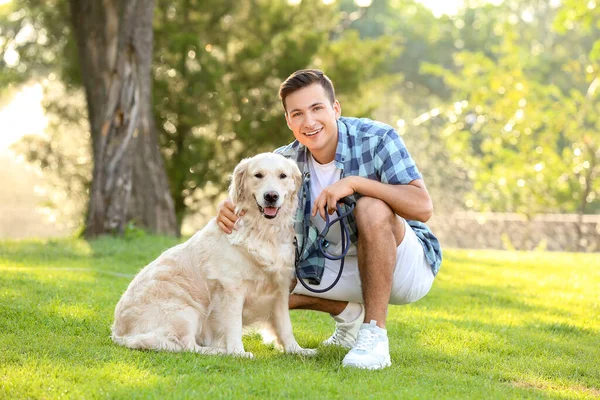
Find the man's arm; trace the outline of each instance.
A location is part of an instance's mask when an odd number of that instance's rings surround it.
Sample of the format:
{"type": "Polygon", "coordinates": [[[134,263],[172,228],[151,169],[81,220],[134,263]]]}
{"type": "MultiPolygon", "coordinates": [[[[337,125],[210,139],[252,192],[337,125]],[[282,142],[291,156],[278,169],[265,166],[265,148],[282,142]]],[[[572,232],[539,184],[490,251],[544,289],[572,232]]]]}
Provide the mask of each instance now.
{"type": "Polygon", "coordinates": [[[433,207],[432,202],[423,180],[419,179],[414,180],[406,184],[387,184],[374,180],[357,176],[350,176],[342,179],[324,189],[315,201],[312,211],[312,215],[316,215],[317,211],[325,218],[325,208],[331,215],[336,209],[336,205],[339,199],[352,194],[356,192],[362,195],[379,199],[388,204],[394,211],[398,215],[406,219],[415,220],[423,222],[427,222],[431,216],[433,211],[433,207]]]}

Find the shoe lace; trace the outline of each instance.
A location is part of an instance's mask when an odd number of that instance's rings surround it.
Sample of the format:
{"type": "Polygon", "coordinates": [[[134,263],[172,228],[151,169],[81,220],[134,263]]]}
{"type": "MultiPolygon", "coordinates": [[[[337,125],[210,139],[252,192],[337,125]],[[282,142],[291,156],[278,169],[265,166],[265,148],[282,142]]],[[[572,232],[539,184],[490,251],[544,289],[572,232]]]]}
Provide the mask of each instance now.
{"type": "Polygon", "coordinates": [[[376,342],[376,335],[368,329],[363,329],[359,331],[358,336],[357,342],[354,348],[358,350],[362,350],[369,351],[375,346],[376,342]]]}
{"type": "Polygon", "coordinates": [[[336,328],[333,334],[332,335],[330,340],[335,343],[339,343],[344,340],[347,335],[346,334],[344,331],[336,327],[336,328]]]}

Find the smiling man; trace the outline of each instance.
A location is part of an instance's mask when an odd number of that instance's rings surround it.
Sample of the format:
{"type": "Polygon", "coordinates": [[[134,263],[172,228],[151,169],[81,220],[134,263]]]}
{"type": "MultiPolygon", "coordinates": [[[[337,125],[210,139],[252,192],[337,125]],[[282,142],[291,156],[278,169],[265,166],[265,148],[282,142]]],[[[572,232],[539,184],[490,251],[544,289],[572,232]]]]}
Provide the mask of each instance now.
{"type": "MultiPolygon", "coordinates": [[[[286,122],[297,140],[275,151],[296,161],[305,179],[299,194],[299,207],[296,222],[296,235],[298,243],[298,275],[316,290],[330,286],[337,276],[340,262],[326,259],[318,249],[317,236],[325,226],[325,213],[333,214],[340,199],[349,197],[356,202],[356,208],[348,220],[352,244],[345,258],[343,274],[337,284],[329,291],[315,294],[297,282],[290,296],[290,308],[308,309],[330,313],[336,322],[335,332],[323,344],[344,346],[350,350],[343,360],[343,366],[370,369],[380,369],[391,365],[386,325],[388,304],[407,304],[418,300],[428,293],[441,264],[441,251],[439,242],[424,223],[431,217],[433,206],[423,179],[402,140],[392,127],[374,120],[341,117],[341,104],[336,100],[333,84],[320,70],[299,70],[283,81],[279,92],[285,112],[286,122]]],[[[219,205],[218,223],[225,232],[231,232],[237,219],[230,200],[219,205]]],[[[340,254],[342,245],[339,225],[335,224],[325,238],[329,254],[340,254]]]]}

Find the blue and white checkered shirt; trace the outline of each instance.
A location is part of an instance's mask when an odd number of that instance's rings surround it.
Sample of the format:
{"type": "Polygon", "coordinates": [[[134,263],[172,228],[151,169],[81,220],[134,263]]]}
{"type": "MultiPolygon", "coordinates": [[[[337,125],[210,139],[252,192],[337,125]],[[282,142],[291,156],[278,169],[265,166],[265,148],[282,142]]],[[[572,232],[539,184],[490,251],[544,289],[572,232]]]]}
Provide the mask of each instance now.
{"type": "MultiPolygon", "coordinates": [[[[402,139],[391,126],[365,118],[359,119],[355,118],[341,117],[338,121],[338,142],[335,159],[335,166],[341,170],[341,178],[348,176],[359,176],[379,181],[388,184],[406,184],[422,177],[407,150],[402,139]]],[[[319,232],[311,223],[311,210],[310,177],[306,147],[295,140],[289,145],[278,148],[275,152],[296,161],[300,170],[303,174],[303,185],[299,192],[299,205],[296,217],[295,227],[297,243],[296,261],[300,278],[307,280],[312,284],[319,285],[324,271],[325,258],[318,249],[317,240],[319,232]]],[[[426,257],[435,276],[439,270],[442,258],[441,248],[438,240],[423,222],[407,220],[423,247],[426,257]]],[[[355,218],[351,213],[347,219],[352,243],[357,243],[357,227],[355,218]]],[[[355,201],[362,196],[356,193],[348,197],[355,201]]],[[[343,210],[348,206],[342,205],[343,210]]]]}

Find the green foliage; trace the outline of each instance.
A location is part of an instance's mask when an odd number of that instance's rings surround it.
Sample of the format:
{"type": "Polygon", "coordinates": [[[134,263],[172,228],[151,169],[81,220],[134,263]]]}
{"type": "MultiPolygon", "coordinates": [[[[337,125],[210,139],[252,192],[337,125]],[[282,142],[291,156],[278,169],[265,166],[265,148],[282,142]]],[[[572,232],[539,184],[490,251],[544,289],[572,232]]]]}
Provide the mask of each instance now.
{"type": "Polygon", "coordinates": [[[389,87],[401,79],[399,75],[385,72],[386,60],[399,52],[392,37],[383,37],[375,39],[360,39],[358,30],[347,30],[341,34],[337,40],[323,43],[322,47],[313,63],[315,68],[324,70],[335,85],[336,95],[342,106],[342,115],[358,117],[370,117],[382,104],[382,98],[380,94],[385,92],[389,87]]]}
{"type": "Polygon", "coordinates": [[[325,7],[320,1],[304,2],[298,6],[300,10],[287,6],[284,1],[232,2],[159,1],[155,13],[155,109],[161,134],[161,143],[179,219],[203,197],[217,194],[226,182],[225,178],[240,158],[260,150],[270,150],[288,140],[277,96],[278,85],[291,71],[304,67],[324,38],[332,15],[331,7],[325,7]],[[299,29],[312,21],[319,21],[321,28],[314,30],[299,29]]]}
{"type": "MultiPolygon", "coordinates": [[[[594,2],[566,0],[559,6],[549,0],[506,0],[499,5],[475,1],[454,16],[434,17],[430,10],[413,0],[374,1],[368,8],[359,8],[353,0],[341,0],[327,5],[321,0],[305,0],[294,6],[285,1],[249,0],[240,1],[156,0],[153,86],[156,123],[179,220],[192,213],[212,214],[214,200],[224,193],[229,173],[240,158],[262,151],[269,151],[292,140],[277,94],[279,83],[295,70],[311,66],[325,70],[334,82],[344,115],[376,117],[398,128],[425,178],[438,210],[450,211],[459,208],[527,213],[558,212],[600,213],[600,26],[600,8],[594,2]]],[[[36,76],[61,81],[68,93],[47,108],[71,123],[69,91],[80,87],[74,43],[70,36],[67,1],[15,0],[0,7],[0,86],[14,91],[16,85],[36,76]],[[6,65],[6,53],[19,52],[18,63],[6,65]]],[[[78,133],[49,130],[45,139],[37,139],[21,146],[28,158],[68,182],[78,181],[79,194],[86,196],[90,165],[85,124],[79,124],[79,152],[59,157],[62,140],[78,133]]],[[[61,187],[76,187],[66,182],[61,187]]]]}
{"type": "Polygon", "coordinates": [[[187,213],[197,211],[206,199],[220,194],[227,183],[226,178],[240,158],[262,151],[270,151],[294,139],[286,126],[278,94],[279,84],[293,71],[314,65],[332,72],[337,92],[343,97],[347,93],[352,102],[348,102],[348,108],[368,116],[377,105],[377,101],[358,102],[372,78],[377,75],[391,44],[387,39],[361,41],[353,31],[344,32],[339,40],[327,42],[327,37],[336,26],[338,11],[334,5],[326,5],[320,0],[306,0],[292,7],[285,1],[213,1],[205,2],[164,0],[157,3],[155,23],[155,83],[154,87],[155,109],[161,134],[161,143],[179,219],[187,213]]]}
{"type": "Polygon", "coordinates": [[[0,89],[14,87],[32,78],[46,77],[50,73],[58,74],[67,84],[79,81],[75,44],[70,39],[67,0],[13,0],[0,6],[0,89]]]}
{"type": "Polygon", "coordinates": [[[130,221],[126,224],[123,235],[126,240],[130,240],[142,238],[148,234],[141,228],[139,227],[135,224],[135,221],[130,221]]]}
{"type": "Polygon", "coordinates": [[[28,162],[40,175],[44,176],[43,189],[49,194],[46,206],[53,211],[57,220],[68,229],[75,229],[83,224],[92,172],[92,164],[90,142],[89,125],[86,118],[85,100],[81,92],[73,93],[68,93],[63,84],[55,81],[47,81],[46,85],[47,91],[44,104],[48,121],[47,130],[48,134],[43,136],[37,135],[26,136],[12,146],[12,150],[23,155],[28,162]]]}
{"type": "MultiPolygon", "coordinates": [[[[445,121],[444,135],[447,146],[455,156],[455,162],[466,164],[474,184],[472,192],[468,194],[466,204],[476,210],[518,212],[530,215],[546,212],[592,212],[600,210],[600,154],[598,134],[600,127],[598,95],[589,89],[595,85],[598,66],[577,51],[579,44],[590,45],[585,32],[573,32],[567,40],[550,30],[555,13],[541,7],[539,13],[535,10],[532,21],[509,20],[505,24],[501,21],[489,27],[504,34],[497,46],[491,46],[485,51],[463,51],[455,53],[455,65],[459,67],[458,71],[427,64],[424,72],[442,77],[454,94],[453,100],[461,107],[450,107],[442,117],[445,121]],[[547,72],[548,51],[557,55],[552,58],[553,69],[547,72]],[[535,50],[535,44],[542,49],[535,50]]],[[[521,12],[531,12],[526,6],[521,12]]]]}
{"type": "Polygon", "coordinates": [[[555,29],[559,32],[563,34],[576,29],[581,29],[587,34],[596,32],[600,27],[600,7],[594,1],[562,0],[561,2],[563,6],[559,12],[554,24],[555,29]]]}
{"type": "MultiPolygon", "coordinates": [[[[380,75],[378,67],[390,50],[390,41],[385,39],[362,42],[347,31],[339,41],[327,43],[327,38],[338,23],[337,5],[325,5],[321,0],[306,0],[293,7],[285,1],[230,1],[158,0],[155,8],[154,83],[154,103],[160,142],[180,223],[185,215],[196,212],[223,192],[229,173],[241,158],[260,151],[269,151],[294,139],[286,127],[278,95],[279,84],[293,71],[319,63],[333,69],[347,62],[348,67],[342,70],[354,79],[340,79],[337,88],[338,94],[352,93],[362,97],[370,79],[380,75]],[[344,58],[337,61],[330,53],[344,58]]],[[[35,50],[31,58],[21,57],[14,69],[23,70],[18,81],[11,75],[4,75],[15,84],[33,76],[30,72],[55,78],[57,73],[68,89],[80,87],[74,42],[70,36],[68,10],[64,1],[53,3],[16,1],[11,3],[11,10],[18,10],[18,19],[11,30],[0,32],[8,37],[15,36],[35,18],[34,30],[37,36],[31,39],[30,47],[35,50]],[[40,44],[41,34],[51,30],[53,39],[40,44]],[[43,64],[41,54],[52,54],[51,63],[43,64]]],[[[26,140],[19,148],[31,162],[40,158],[44,172],[52,175],[63,167],[55,161],[62,147],[57,145],[66,134],[50,128],[45,138],[26,140]],[[44,148],[44,153],[33,149],[44,148]]],[[[372,97],[365,101],[348,103],[348,108],[365,116],[377,107],[378,98],[372,97]]],[[[47,110],[68,121],[68,99],[53,98],[47,110]]],[[[80,171],[79,181],[86,182],[90,164],[80,171]]],[[[63,186],[70,186],[71,176],[67,174],[63,186]]],[[[90,137],[85,127],[80,138],[90,137]]],[[[82,152],[89,152],[89,145],[82,144],[82,152]]],[[[72,167],[80,165],[79,161],[72,159],[72,167]]],[[[25,46],[20,46],[18,52],[26,52],[25,46]]],[[[6,19],[14,18],[7,11],[6,19]]],[[[380,76],[379,87],[384,84],[380,76]]]]}
{"type": "MultiPolygon", "coordinates": [[[[600,271],[596,254],[534,253],[487,251],[446,251],[444,264],[429,295],[412,305],[390,307],[388,321],[392,367],[378,372],[340,368],[344,350],[320,347],[316,358],[289,357],[262,343],[256,333],[244,337],[244,346],[257,357],[253,360],[182,353],[135,351],[115,345],[109,338],[115,305],[138,269],[178,242],[173,238],[146,236],[126,240],[104,237],[94,241],[73,240],[0,242],[0,379],[1,398],[257,398],[353,398],[358,397],[391,398],[558,398],[585,399],[598,397],[600,385],[598,336],[600,329],[597,293],[600,271]]],[[[295,336],[302,346],[315,347],[331,333],[334,323],[328,315],[311,311],[291,311],[295,336]]]]}

